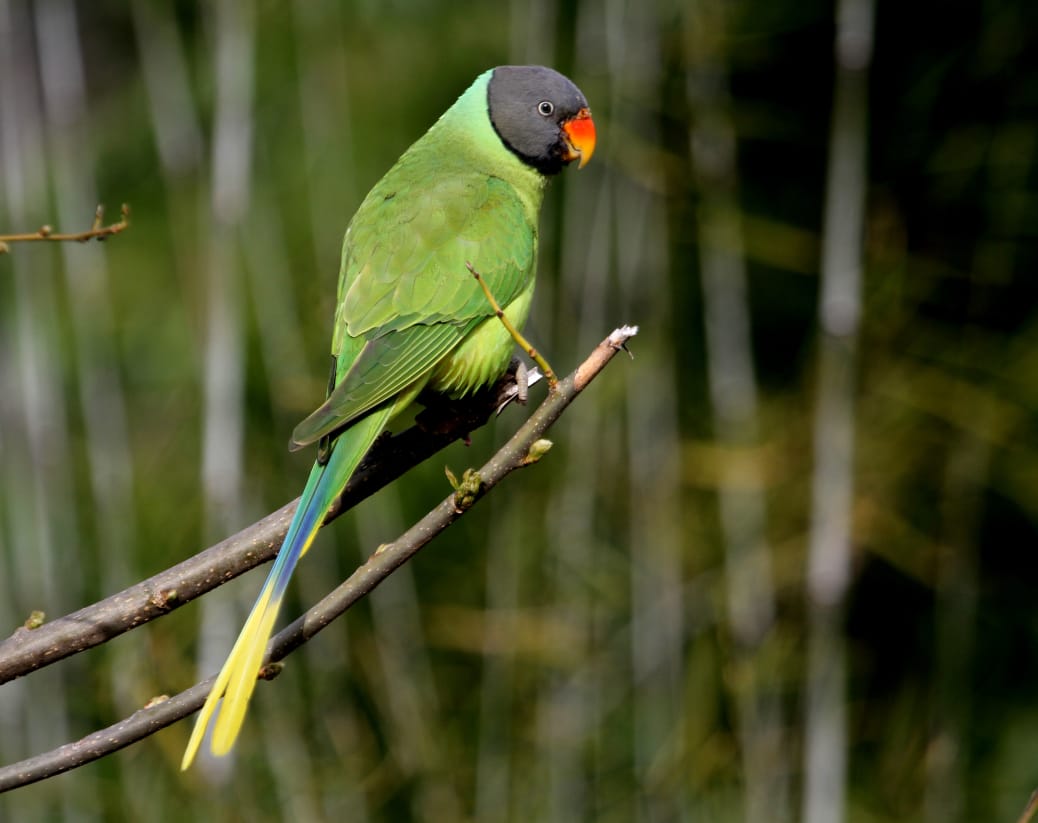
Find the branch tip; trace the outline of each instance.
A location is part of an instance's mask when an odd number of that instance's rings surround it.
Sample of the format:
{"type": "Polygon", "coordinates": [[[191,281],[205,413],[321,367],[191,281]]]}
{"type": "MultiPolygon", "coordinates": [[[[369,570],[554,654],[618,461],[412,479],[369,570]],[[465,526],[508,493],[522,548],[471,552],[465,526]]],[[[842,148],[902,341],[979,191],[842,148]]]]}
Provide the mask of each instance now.
{"type": "MultiPolygon", "coordinates": [[[[614,331],[534,410],[511,438],[478,470],[467,469],[449,496],[393,542],[381,545],[348,579],[270,640],[260,677],[273,678],[283,669],[283,659],[326,627],[440,534],[509,474],[544,454],[551,444],[543,436],[587,384],[637,332],[637,327],[625,326],[614,331]]],[[[56,619],[34,633],[21,629],[0,645],[0,680],[14,678],[99,644],[187,602],[274,555],[295,504],[288,504],[247,529],[152,579],[69,616],[56,619]]],[[[210,678],[172,696],[162,695],[151,699],[145,707],[113,725],[51,751],[0,768],[0,792],[23,786],[89,763],[140,740],[200,709],[215,679],[210,678]]],[[[361,481],[346,504],[341,497],[328,516],[332,518],[375,490],[361,481]]],[[[480,426],[492,415],[500,387],[493,388],[481,402],[488,405],[480,426]]],[[[418,426],[410,431],[431,437],[418,426]]],[[[460,436],[455,431],[448,443],[460,436]]]]}
{"type": "Polygon", "coordinates": [[[607,339],[608,343],[616,348],[619,348],[629,352],[627,345],[628,341],[639,333],[639,327],[636,325],[624,325],[614,330],[607,339]]]}

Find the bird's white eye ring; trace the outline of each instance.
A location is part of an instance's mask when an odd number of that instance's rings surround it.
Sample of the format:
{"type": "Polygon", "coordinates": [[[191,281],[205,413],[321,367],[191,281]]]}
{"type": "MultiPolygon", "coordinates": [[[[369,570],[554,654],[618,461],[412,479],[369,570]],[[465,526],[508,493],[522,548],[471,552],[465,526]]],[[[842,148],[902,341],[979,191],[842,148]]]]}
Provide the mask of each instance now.
{"type": "Polygon", "coordinates": [[[537,110],[541,115],[546,117],[552,115],[555,109],[554,104],[546,100],[538,103],[537,110]]]}

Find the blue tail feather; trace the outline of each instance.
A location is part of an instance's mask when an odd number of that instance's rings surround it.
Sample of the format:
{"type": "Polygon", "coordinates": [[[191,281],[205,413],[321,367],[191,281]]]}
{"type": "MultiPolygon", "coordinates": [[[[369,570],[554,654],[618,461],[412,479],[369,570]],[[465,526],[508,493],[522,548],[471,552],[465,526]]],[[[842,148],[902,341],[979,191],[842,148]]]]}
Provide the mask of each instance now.
{"type": "Polygon", "coordinates": [[[392,404],[363,418],[341,435],[334,445],[326,463],[314,465],[281,548],[249,616],[198,717],[182,761],[182,769],[188,768],[196,755],[210,722],[214,717],[211,748],[214,754],[223,754],[230,750],[240,730],[264,655],[289,581],[298,562],[309,549],[331,505],[343,489],[368,449],[387,424],[397,405],[392,404]]]}

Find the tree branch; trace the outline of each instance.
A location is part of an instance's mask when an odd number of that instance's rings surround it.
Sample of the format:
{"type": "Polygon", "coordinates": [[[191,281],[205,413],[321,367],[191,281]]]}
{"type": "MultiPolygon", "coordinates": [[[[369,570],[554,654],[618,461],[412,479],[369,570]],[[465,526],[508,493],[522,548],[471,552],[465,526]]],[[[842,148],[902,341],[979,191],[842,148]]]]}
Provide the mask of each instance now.
{"type": "Polygon", "coordinates": [[[1038,789],[1035,789],[1030,796],[1028,803],[1020,817],[1017,823],[1030,823],[1038,810],[1038,789]]]}
{"type": "Polygon", "coordinates": [[[121,206],[121,221],[107,225],[103,225],[104,207],[100,204],[96,207],[93,225],[90,230],[73,233],[55,233],[50,225],[44,225],[34,232],[0,235],[0,255],[9,252],[9,244],[13,242],[51,241],[57,242],[64,241],[85,242],[92,239],[103,240],[110,236],[120,233],[129,227],[129,207],[126,203],[121,206]]]}
{"type": "MultiPolygon", "coordinates": [[[[171,611],[274,557],[280,546],[299,499],[294,500],[250,526],[177,565],[101,601],[60,618],[32,628],[21,627],[0,644],[0,685],[16,678],[93,647],[171,611]]],[[[518,361],[514,361],[507,375],[492,388],[459,402],[433,402],[418,416],[417,425],[395,437],[384,437],[377,442],[325,519],[326,524],[433,454],[485,424],[493,413],[514,398],[518,389],[515,377],[518,361]]]]}
{"type": "MultiPolygon", "coordinates": [[[[541,437],[576,397],[637,331],[637,327],[624,326],[611,333],[542,403],[513,436],[480,470],[467,473],[459,488],[392,543],[382,545],[345,582],[270,640],[261,677],[271,678],[280,671],[279,662],[347,610],[462,515],[512,471],[537,461],[547,448],[541,437]]],[[[131,599],[149,616],[138,618],[132,607],[124,610],[110,623],[94,617],[103,634],[113,624],[123,625],[122,632],[185,602],[185,589],[177,589],[171,601],[165,589],[148,585],[192,563],[193,597],[200,595],[199,577],[211,588],[260,562],[259,552],[267,559],[274,553],[266,547],[278,544],[294,508],[293,502],[251,527],[178,566],[112,598],[61,620],[75,622],[76,616],[114,601],[109,608],[116,609],[122,596],[132,591],[131,599]],[[143,591],[166,593],[166,602],[155,614],[156,603],[150,598],[140,601],[143,591]],[[236,558],[232,561],[220,559],[221,551],[236,558]],[[251,565],[239,569],[247,557],[251,565]]],[[[44,754],[0,768],[0,792],[32,783],[86,764],[134,743],[194,712],[202,705],[214,679],[210,678],[168,699],[163,697],[116,724],[44,754]]],[[[327,519],[332,519],[357,501],[348,496],[353,482],[327,519]]],[[[21,629],[4,646],[19,638],[21,629]]],[[[376,489],[367,487],[365,496],[376,489]]]]}

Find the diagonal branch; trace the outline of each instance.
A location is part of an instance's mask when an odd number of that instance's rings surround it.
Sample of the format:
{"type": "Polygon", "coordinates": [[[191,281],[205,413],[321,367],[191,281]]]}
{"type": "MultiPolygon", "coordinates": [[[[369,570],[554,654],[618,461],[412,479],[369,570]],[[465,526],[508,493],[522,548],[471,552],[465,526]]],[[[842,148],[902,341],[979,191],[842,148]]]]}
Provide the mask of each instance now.
{"type": "Polygon", "coordinates": [[[1030,796],[1027,806],[1017,822],[1018,823],[1030,823],[1038,812],[1038,789],[1035,789],[1030,796]]]}
{"type": "MultiPolygon", "coordinates": [[[[0,684],[21,676],[98,645],[181,606],[245,572],[275,557],[299,500],[291,502],[234,535],[171,568],[92,605],[31,629],[22,627],[0,643],[0,684]]],[[[514,398],[518,388],[515,380],[516,362],[499,384],[466,400],[429,405],[418,417],[418,425],[396,436],[379,440],[326,518],[326,524],[446,446],[485,424],[493,413],[514,398]]]]}
{"type": "MultiPolygon", "coordinates": [[[[382,545],[345,582],[274,637],[268,647],[264,676],[273,677],[281,668],[275,665],[321,630],[378,585],[513,471],[536,461],[545,448],[538,441],[576,397],[638,330],[625,325],[611,333],[572,374],[565,378],[510,439],[478,472],[468,474],[469,480],[392,543],[382,545]]],[[[161,698],[118,723],[47,753],[0,768],[0,792],[26,785],[69,770],[110,754],[150,735],[199,709],[212,685],[212,677],[168,699],[161,698]]],[[[229,542],[237,553],[253,539],[263,546],[280,530],[282,535],[295,503],[289,504],[238,535],[203,552],[198,558],[213,553],[229,542]]],[[[214,585],[231,578],[213,571],[214,585]]],[[[338,504],[328,518],[346,510],[338,504]]],[[[128,629],[144,621],[130,622],[128,629]]],[[[176,605],[182,602],[179,592],[176,605]]]]}

